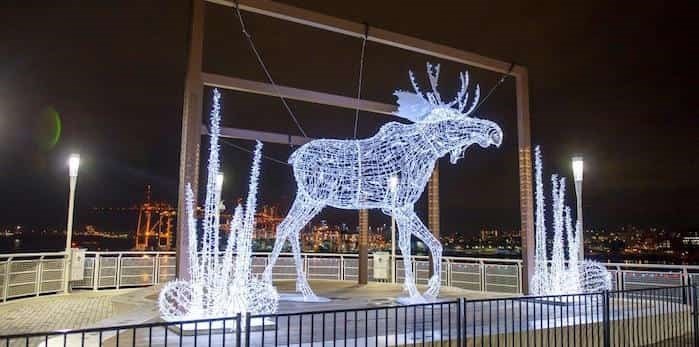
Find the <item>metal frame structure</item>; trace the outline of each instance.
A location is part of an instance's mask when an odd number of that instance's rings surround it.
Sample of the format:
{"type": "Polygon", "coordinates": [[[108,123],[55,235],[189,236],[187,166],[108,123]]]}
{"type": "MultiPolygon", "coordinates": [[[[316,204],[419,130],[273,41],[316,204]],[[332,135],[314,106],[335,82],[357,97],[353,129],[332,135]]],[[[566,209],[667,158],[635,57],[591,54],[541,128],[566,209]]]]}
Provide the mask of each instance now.
{"type": "MultiPolygon", "coordinates": [[[[365,24],[354,22],[267,0],[240,0],[237,5],[242,10],[353,37],[365,38],[369,41],[480,68],[494,72],[511,75],[515,78],[518,132],[522,253],[524,264],[524,278],[530,278],[532,271],[528,271],[534,259],[532,175],[528,81],[527,69],[521,66],[401,34],[373,27],[367,34],[365,24]]],[[[202,70],[205,1],[232,8],[235,4],[232,0],[193,0],[189,49],[184,96],[178,201],[178,215],[183,215],[186,182],[191,182],[193,188],[197,189],[200,139],[202,132],[202,101],[204,85],[264,95],[283,96],[290,99],[390,115],[395,110],[395,106],[371,101],[284,86],[274,86],[270,84],[204,72],[202,70]]],[[[286,144],[304,144],[309,138],[241,129],[222,128],[222,135],[226,137],[286,144]]],[[[177,242],[178,254],[186,254],[187,245],[186,220],[178,217],[177,242]]],[[[179,278],[185,279],[189,277],[186,257],[177,257],[177,273],[179,278]]],[[[368,258],[366,252],[362,252],[360,266],[366,269],[368,258]]],[[[439,201],[438,190],[429,195],[432,201],[439,201]]],[[[437,218],[428,222],[431,226],[439,223],[437,218]]],[[[439,206],[431,202],[435,211],[439,206]]],[[[437,217],[437,211],[430,214],[437,217]]]]}

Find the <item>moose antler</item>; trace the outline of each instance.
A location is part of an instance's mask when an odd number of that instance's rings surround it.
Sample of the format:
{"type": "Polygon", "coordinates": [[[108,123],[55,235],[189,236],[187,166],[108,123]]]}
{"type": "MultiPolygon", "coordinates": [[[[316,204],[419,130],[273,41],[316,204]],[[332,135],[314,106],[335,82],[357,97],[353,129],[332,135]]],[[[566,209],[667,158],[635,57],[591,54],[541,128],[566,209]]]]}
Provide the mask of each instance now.
{"type": "Polygon", "coordinates": [[[395,114],[399,116],[410,120],[414,122],[422,121],[434,108],[441,107],[445,107],[452,108],[465,116],[471,114],[477,107],[480,95],[480,88],[477,84],[476,86],[473,98],[469,104],[469,93],[467,92],[469,84],[469,77],[468,72],[461,72],[459,75],[460,87],[454,100],[447,103],[441,100],[441,96],[438,90],[438,83],[440,71],[440,64],[433,65],[428,62],[426,65],[430,85],[432,91],[423,93],[417,83],[413,72],[409,71],[410,82],[413,88],[414,92],[403,91],[399,90],[393,94],[398,97],[398,110],[395,114]],[[466,112],[463,111],[470,104],[466,112]]]}
{"type": "MultiPolygon", "coordinates": [[[[459,73],[460,88],[454,100],[447,103],[443,102],[440,94],[438,90],[438,83],[440,71],[440,64],[434,65],[428,62],[426,64],[429,81],[432,91],[423,93],[420,89],[417,83],[413,72],[409,70],[409,76],[414,92],[413,96],[417,96],[419,99],[413,97],[409,98],[411,110],[420,109],[425,109],[418,104],[430,105],[433,107],[447,107],[454,108],[465,115],[472,113],[478,104],[480,94],[480,88],[477,84],[474,94],[474,97],[470,104],[470,106],[466,112],[464,111],[469,103],[469,93],[467,92],[469,84],[469,76],[468,72],[463,72],[459,73]]],[[[400,98],[412,93],[399,91],[395,93],[399,98],[399,105],[404,106],[400,98]]]]}

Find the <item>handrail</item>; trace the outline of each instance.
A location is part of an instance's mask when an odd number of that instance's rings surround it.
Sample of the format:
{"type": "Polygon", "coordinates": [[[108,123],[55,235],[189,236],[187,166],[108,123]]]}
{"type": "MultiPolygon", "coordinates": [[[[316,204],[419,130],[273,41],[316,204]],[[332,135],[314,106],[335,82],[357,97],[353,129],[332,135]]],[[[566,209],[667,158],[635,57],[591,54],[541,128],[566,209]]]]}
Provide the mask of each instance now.
{"type": "Polygon", "coordinates": [[[31,257],[54,256],[63,256],[65,255],[65,251],[57,251],[55,252],[48,252],[26,253],[0,253],[0,258],[19,258],[31,257]]]}
{"type": "MultiPolygon", "coordinates": [[[[175,279],[175,263],[165,259],[172,259],[177,252],[171,251],[87,251],[85,260],[84,280],[72,282],[75,289],[101,290],[101,289],[156,285],[175,279]]],[[[523,283],[523,263],[521,259],[487,258],[444,256],[445,285],[486,292],[490,291],[514,293],[522,293],[523,283]]],[[[65,258],[65,251],[56,252],[12,253],[0,254],[0,303],[17,298],[63,292],[55,286],[56,280],[44,276],[46,271],[53,272],[58,271],[67,264],[47,270],[43,262],[65,258]],[[33,281],[19,280],[19,276],[33,273],[33,281]]],[[[616,289],[626,289],[639,287],[655,287],[699,282],[699,265],[601,263],[611,271],[616,289]],[[662,277],[672,274],[672,278],[662,277]]],[[[320,279],[353,280],[357,278],[357,253],[302,253],[304,269],[310,278],[320,279]]],[[[420,255],[410,257],[416,281],[421,284],[428,279],[423,265],[430,257],[420,255]]],[[[274,278],[294,278],[295,266],[278,263],[273,272],[274,278]]],[[[269,252],[254,252],[253,257],[263,262],[254,264],[256,271],[267,265],[269,252]]],[[[401,254],[390,261],[397,268],[403,267],[401,254]]],[[[281,253],[284,258],[290,258],[293,253],[281,253]]],[[[399,273],[397,279],[402,280],[399,273]]]]}

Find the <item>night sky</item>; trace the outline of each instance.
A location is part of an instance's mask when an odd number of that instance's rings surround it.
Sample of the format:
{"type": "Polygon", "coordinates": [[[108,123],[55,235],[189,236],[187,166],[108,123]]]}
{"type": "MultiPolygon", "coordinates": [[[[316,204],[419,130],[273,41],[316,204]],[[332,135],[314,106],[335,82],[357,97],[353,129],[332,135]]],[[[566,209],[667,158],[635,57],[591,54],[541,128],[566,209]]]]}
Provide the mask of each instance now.
{"type": "MultiPolygon", "coordinates": [[[[571,177],[570,156],[581,153],[586,159],[584,202],[586,226],[596,228],[629,224],[683,228],[699,226],[699,185],[696,178],[699,154],[699,124],[696,99],[696,50],[691,25],[695,20],[689,1],[658,2],[586,1],[512,1],[426,2],[370,1],[334,2],[305,0],[286,3],[432,41],[529,67],[533,142],[543,146],[546,175],[555,171],[571,177]]],[[[176,198],[182,100],[189,25],[189,1],[128,1],[92,3],[4,1],[0,8],[0,181],[1,193],[0,225],[60,226],[64,224],[68,184],[65,162],[69,152],[79,151],[83,159],[78,186],[78,219],[92,207],[132,206],[142,200],[145,185],[152,184],[155,198],[174,202],[176,198]]],[[[477,112],[477,116],[499,122],[506,136],[501,149],[472,147],[455,166],[442,159],[442,232],[473,232],[482,227],[519,228],[516,124],[513,79],[507,79],[477,112]]],[[[277,83],[355,97],[361,40],[244,12],[247,25],[277,83]]],[[[369,42],[366,49],[363,97],[393,104],[392,90],[410,88],[406,70],[412,69],[425,86],[424,61],[442,63],[442,95],[453,97],[458,72],[468,67],[369,42]]],[[[238,20],[231,9],[208,4],[204,70],[264,82],[264,75],[240,33],[238,20]]],[[[223,91],[223,125],[299,134],[277,98],[223,91]]],[[[310,137],[352,138],[355,111],[289,101],[310,137]]],[[[262,202],[288,204],[295,190],[289,167],[265,160],[262,181],[262,202]]],[[[226,187],[224,197],[230,200],[243,195],[250,155],[225,145],[222,150],[226,187]]],[[[360,113],[359,137],[369,136],[392,117],[360,113]]],[[[500,75],[469,67],[472,77],[485,92],[495,85],[500,75]]],[[[284,160],[292,150],[286,145],[266,145],[265,154],[284,160]]],[[[355,221],[355,214],[328,212],[330,219],[355,221]]],[[[237,145],[252,148],[252,142],[236,141],[237,145]]]]}

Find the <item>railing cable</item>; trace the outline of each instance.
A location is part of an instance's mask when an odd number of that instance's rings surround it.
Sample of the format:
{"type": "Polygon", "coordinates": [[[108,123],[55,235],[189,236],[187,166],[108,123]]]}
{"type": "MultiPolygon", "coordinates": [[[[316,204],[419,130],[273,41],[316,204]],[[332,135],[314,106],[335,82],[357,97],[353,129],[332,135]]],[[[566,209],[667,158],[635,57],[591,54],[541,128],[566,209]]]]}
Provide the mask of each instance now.
{"type": "MultiPolygon", "coordinates": [[[[238,145],[226,139],[220,139],[221,143],[244,152],[251,153],[249,154],[254,154],[254,151],[243,146],[238,145]]],[[[276,163],[288,166],[291,165],[287,162],[267,155],[262,155],[263,158],[271,161],[276,163]]]]}
{"type": "Polygon", "coordinates": [[[493,93],[510,75],[516,63],[512,62],[509,67],[508,72],[501,75],[499,79],[496,83],[480,101],[473,110],[472,113],[473,115],[478,110],[493,93]]]}
{"type": "Polygon", "coordinates": [[[257,60],[264,72],[269,82],[278,96],[300,132],[304,137],[308,137],[288,103],[286,99],[281,93],[262,58],[260,53],[254,43],[252,38],[245,25],[239,6],[239,2],[235,0],[235,8],[240,24],[242,34],[247,40],[257,60]]]}

